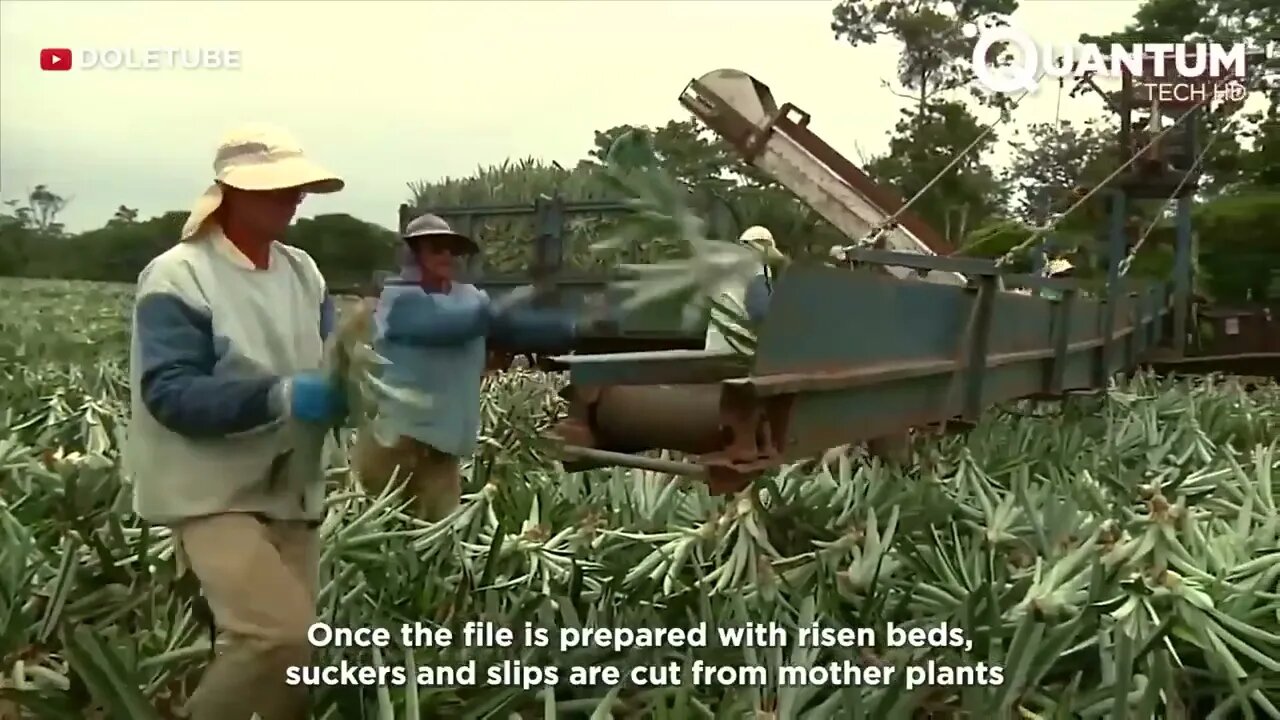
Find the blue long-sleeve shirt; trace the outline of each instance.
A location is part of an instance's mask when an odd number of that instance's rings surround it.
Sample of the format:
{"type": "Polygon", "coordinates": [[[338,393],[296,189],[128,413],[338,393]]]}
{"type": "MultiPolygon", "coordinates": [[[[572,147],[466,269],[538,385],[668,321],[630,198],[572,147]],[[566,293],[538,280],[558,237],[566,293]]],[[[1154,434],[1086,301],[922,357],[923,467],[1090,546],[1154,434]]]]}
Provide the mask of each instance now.
{"type": "Polygon", "coordinates": [[[473,453],[480,428],[479,403],[488,342],[516,352],[533,352],[563,347],[577,335],[572,315],[518,304],[498,310],[486,293],[469,284],[453,283],[448,293],[429,292],[416,282],[400,281],[384,286],[375,311],[375,350],[390,362],[381,368],[381,379],[396,388],[410,390],[409,397],[430,398],[429,405],[388,397],[380,400],[377,424],[380,437],[408,436],[451,455],[462,456],[473,453]]]}

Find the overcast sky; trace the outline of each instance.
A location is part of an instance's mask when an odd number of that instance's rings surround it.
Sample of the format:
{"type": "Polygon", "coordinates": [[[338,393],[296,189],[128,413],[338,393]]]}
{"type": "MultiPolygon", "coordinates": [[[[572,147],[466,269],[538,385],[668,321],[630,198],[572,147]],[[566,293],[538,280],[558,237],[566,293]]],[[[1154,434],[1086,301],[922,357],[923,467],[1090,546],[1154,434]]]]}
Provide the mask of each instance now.
{"type": "MultiPolygon", "coordinates": [[[[342,211],[392,228],[409,182],[470,174],[477,166],[530,155],[572,165],[590,149],[594,130],[621,124],[659,124],[688,117],[675,99],[690,79],[723,66],[745,70],[770,86],[778,102],[792,102],[812,115],[812,128],[851,159],[882,152],[902,102],[880,86],[893,73],[898,49],[892,42],[855,49],[835,39],[829,29],[831,0],[429,2],[256,2],[0,0],[0,198],[19,198],[38,182],[73,198],[62,218],[71,231],[101,226],[121,203],[139,209],[143,218],[188,207],[210,180],[213,149],[223,132],[241,121],[262,120],[280,124],[295,132],[309,153],[344,176],[349,187],[337,195],[308,198],[301,215],[342,211]],[[40,48],[141,47],[230,48],[242,51],[241,70],[140,70],[41,72],[40,48]]],[[[1123,28],[1140,2],[1124,0],[1024,0],[1012,23],[1040,41],[1071,42],[1082,32],[1102,33],[1123,28]]],[[[1049,82],[1017,111],[1020,122],[1052,121],[1056,110],[1056,84],[1049,82]]],[[[1100,99],[1064,97],[1060,114],[1073,119],[1099,114],[1100,99]]]]}

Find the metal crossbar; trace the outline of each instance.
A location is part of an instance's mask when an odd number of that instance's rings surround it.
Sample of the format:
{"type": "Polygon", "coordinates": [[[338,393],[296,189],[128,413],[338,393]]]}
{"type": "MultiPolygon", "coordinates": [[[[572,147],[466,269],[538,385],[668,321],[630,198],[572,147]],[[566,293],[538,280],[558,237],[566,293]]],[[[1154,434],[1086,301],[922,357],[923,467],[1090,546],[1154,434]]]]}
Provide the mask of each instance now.
{"type": "MultiPolygon", "coordinates": [[[[953,157],[949,163],[937,173],[916,193],[910,198],[896,211],[878,225],[859,245],[870,245],[887,230],[893,227],[900,216],[907,210],[970,153],[999,125],[1008,121],[1023,99],[1032,91],[1028,89],[1023,91],[1011,104],[1007,111],[1002,111],[996,119],[986,124],[981,132],[964,148],[953,157]]],[[[1043,75],[1043,70],[1036,80],[1037,85],[1043,75]]]]}

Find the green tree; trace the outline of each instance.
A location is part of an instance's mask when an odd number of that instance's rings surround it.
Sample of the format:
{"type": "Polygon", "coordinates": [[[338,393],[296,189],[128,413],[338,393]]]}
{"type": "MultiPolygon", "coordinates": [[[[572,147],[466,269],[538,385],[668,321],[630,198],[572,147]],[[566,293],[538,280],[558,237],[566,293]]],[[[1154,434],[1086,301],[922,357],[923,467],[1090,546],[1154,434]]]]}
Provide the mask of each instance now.
{"type": "Polygon", "coordinates": [[[22,218],[16,214],[4,213],[0,215],[0,276],[18,276],[23,275],[27,264],[27,255],[30,244],[30,230],[22,218]]]}
{"type": "Polygon", "coordinates": [[[1037,123],[1026,127],[1010,142],[1015,154],[1003,173],[1011,193],[1011,209],[1014,215],[1026,221],[1038,221],[1044,211],[1054,211],[1062,201],[1061,196],[1046,193],[1047,188],[1071,189],[1080,186],[1090,186],[1102,180],[1115,167],[1116,143],[1110,131],[1093,122],[1087,122],[1077,127],[1068,120],[1057,123],[1037,123]]]}
{"type": "Polygon", "coordinates": [[[138,209],[130,208],[122,204],[118,207],[113,216],[108,222],[109,225],[131,224],[137,221],[138,209]]]}
{"type": "Polygon", "coordinates": [[[1238,156],[1238,163],[1232,183],[1228,184],[1224,191],[1233,193],[1248,192],[1250,188],[1269,188],[1273,192],[1280,192],[1280,104],[1273,99],[1269,108],[1257,118],[1257,122],[1245,134],[1251,145],[1250,149],[1241,152],[1238,156]]]}
{"type": "Polygon", "coordinates": [[[18,223],[40,235],[58,236],[63,233],[63,224],[58,221],[58,217],[71,200],[54,192],[46,185],[40,184],[35,186],[23,200],[11,199],[3,203],[11,209],[11,215],[18,223]]]}
{"type": "Polygon", "coordinates": [[[64,225],[57,219],[70,200],[54,192],[46,184],[39,184],[22,199],[10,199],[3,202],[9,211],[0,215],[0,274],[11,275],[25,275],[32,254],[37,252],[50,241],[64,237],[64,225]]]}
{"type": "MultiPolygon", "coordinates": [[[[1135,13],[1134,20],[1122,31],[1105,35],[1082,34],[1081,41],[1107,43],[1190,41],[1205,40],[1226,43],[1243,43],[1257,48],[1280,36],[1280,5],[1272,0],[1146,0],[1135,13]]],[[[1219,137],[1205,159],[1206,189],[1212,191],[1229,189],[1234,192],[1247,191],[1247,187],[1259,182],[1273,184],[1276,175],[1280,175],[1280,148],[1277,144],[1276,116],[1280,108],[1280,86],[1258,92],[1267,92],[1268,107],[1264,112],[1243,115],[1221,113],[1207,117],[1202,139],[1215,135],[1219,137]],[[1241,140],[1252,140],[1252,149],[1247,148],[1241,140]]]]}
{"type": "Polygon", "coordinates": [[[746,180],[749,171],[747,165],[740,160],[729,144],[694,120],[682,121],[673,120],[656,129],[645,126],[622,125],[596,132],[593,146],[587,154],[592,163],[602,165],[617,140],[629,133],[641,133],[647,135],[655,160],[669,175],[691,187],[705,188],[714,192],[723,192],[746,180]]]}
{"type": "Polygon", "coordinates": [[[337,213],[299,219],[287,231],[286,242],[304,250],[314,259],[330,285],[335,288],[356,287],[369,282],[377,271],[395,267],[395,249],[399,241],[397,233],[378,225],[366,222],[346,214],[337,213]]]}
{"type": "Polygon", "coordinates": [[[841,0],[833,10],[832,30],[836,36],[854,46],[873,44],[885,37],[902,42],[903,48],[897,68],[897,82],[901,89],[894,92],[913,101],[918,116],[927,117],[929,103],[940,95],[964,88],[988,105],[1001,106],[1005,96],[982,92],[976,83],[969,63],[977,37],[963,32],[966,25],[984,28],[1006,25],[1008,16],[1018,9],[1018,0],[854,0],[841,0]]]}
{"type": "MultiPolygon", "coordinates": [[[[1018,0],[969,0],[961,2],[942,0],[843,0],[834,8],[831,28],[837,37],[854,46],[873,44],[884,38],[900,41],[902,49],[894,81],[883,81],[896,94],[912,102],[894,128],[888,154],[867,164],[869,173],[879,181],[893,185],[904,198],[912,198],[927,187],[933,178],[982,134],[983,128],[964,102],[953,97],[963,88],[981,104],[1007,111],[1008,96],[981,92],[969,65],[976,39],[963,31],[967,25],[983,28],[1007,24],[1007,16],[1017,10],[1018,0]]],[[[995,139],[988,137],[971,149],[954,169],[941,178],[911,207],[957,246],[970,229],[980,226],[1001,209],[1003,192],[999,178],[983,158],[995,139]]]]}
{"type": "Polygon", "coordinates": [[[1146,0],[1135,13],[1133,21],[1121,31],[1104,35],[1083,34],[1080,39],[1085,42],[1165,42],[1185,40],[1209,40],[1226,43],[1245,42],[1260,47],[1269,40],[1275,39],[1280,32],[1280,7],[1271,0],[1146,0]]]}
{"type": "Polygon", "coordinates": [[[1205,288],[1210,297],[1223,302],[1280,302],[1280,238],[1275,231],[1280,225],[1280,193],[1270,189],[1261,189],[1246,194],[1224,195],[1198,209],[1193,218],[1201,238],[1200,263],[1208,275],[1205,288]]]}
{"type": "Polygon", "coordinates": [[[977,227],[1002,210],[1003,202],[1003,187],[995,172],[982,158],[982,153],[991,147],[995,139],[990,134],[950,170],[938,176],[953,159],[961,155],[982,131],[977,119],[959,102],[942,100],[929,101],[922,111],[917,108],[903,110],[890,141],[888,153],[868,163],[867,171],[876,180],[893,185],[907,199],[912,198],[937,177],[936,182],[913,204],[912,209],[941,232],[948,240],[957,245],[970,229],[977,227]]]}
{"type": "Polygon", "coordinates": [[[133,282],[148,262],[175,242],[188,213],[175,211],[145,221],[125,223],[110,221],[102,227],[74,235],[52,243],[41,243],[32,247],[28,255],[25,274],[30,276],[114,282],[133,282]]]}

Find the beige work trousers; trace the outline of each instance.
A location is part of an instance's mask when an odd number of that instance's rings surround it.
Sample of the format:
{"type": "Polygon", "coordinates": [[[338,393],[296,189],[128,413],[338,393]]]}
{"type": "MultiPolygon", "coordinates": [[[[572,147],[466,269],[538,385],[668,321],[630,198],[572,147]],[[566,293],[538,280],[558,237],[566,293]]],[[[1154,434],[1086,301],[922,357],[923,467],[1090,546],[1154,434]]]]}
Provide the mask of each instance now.
{"type": "Polygon", "coordinates": [[[181,560],[196,574],[220,635],[218,651],[186,706],[192,720],[250,720],[255,711],[262,720],[306,720],[308,713],[308,690],[303,686],[289,687],[285,680],[288,666],[307,664],[312,654],[306,632],[317,616],[315,608],[318,585],[318,533],[314,526],[305,522],[271,520],[247,513],[227,513],[189,520],[173,529],[181,560]]]}
{"type": "Polygon", "coordinates": [[[355,468],[362,485],[368,493],[380,495],[394,476],[401,485],[407,499],[411,500],[410,511],[418,518],[432,522],[442,519],[459,506],[461,491],[459,458],[408,437],[401,436],[395,445],[388,447],[381,445],[369,431],[358,434],[355,450],[355,468]]]}

